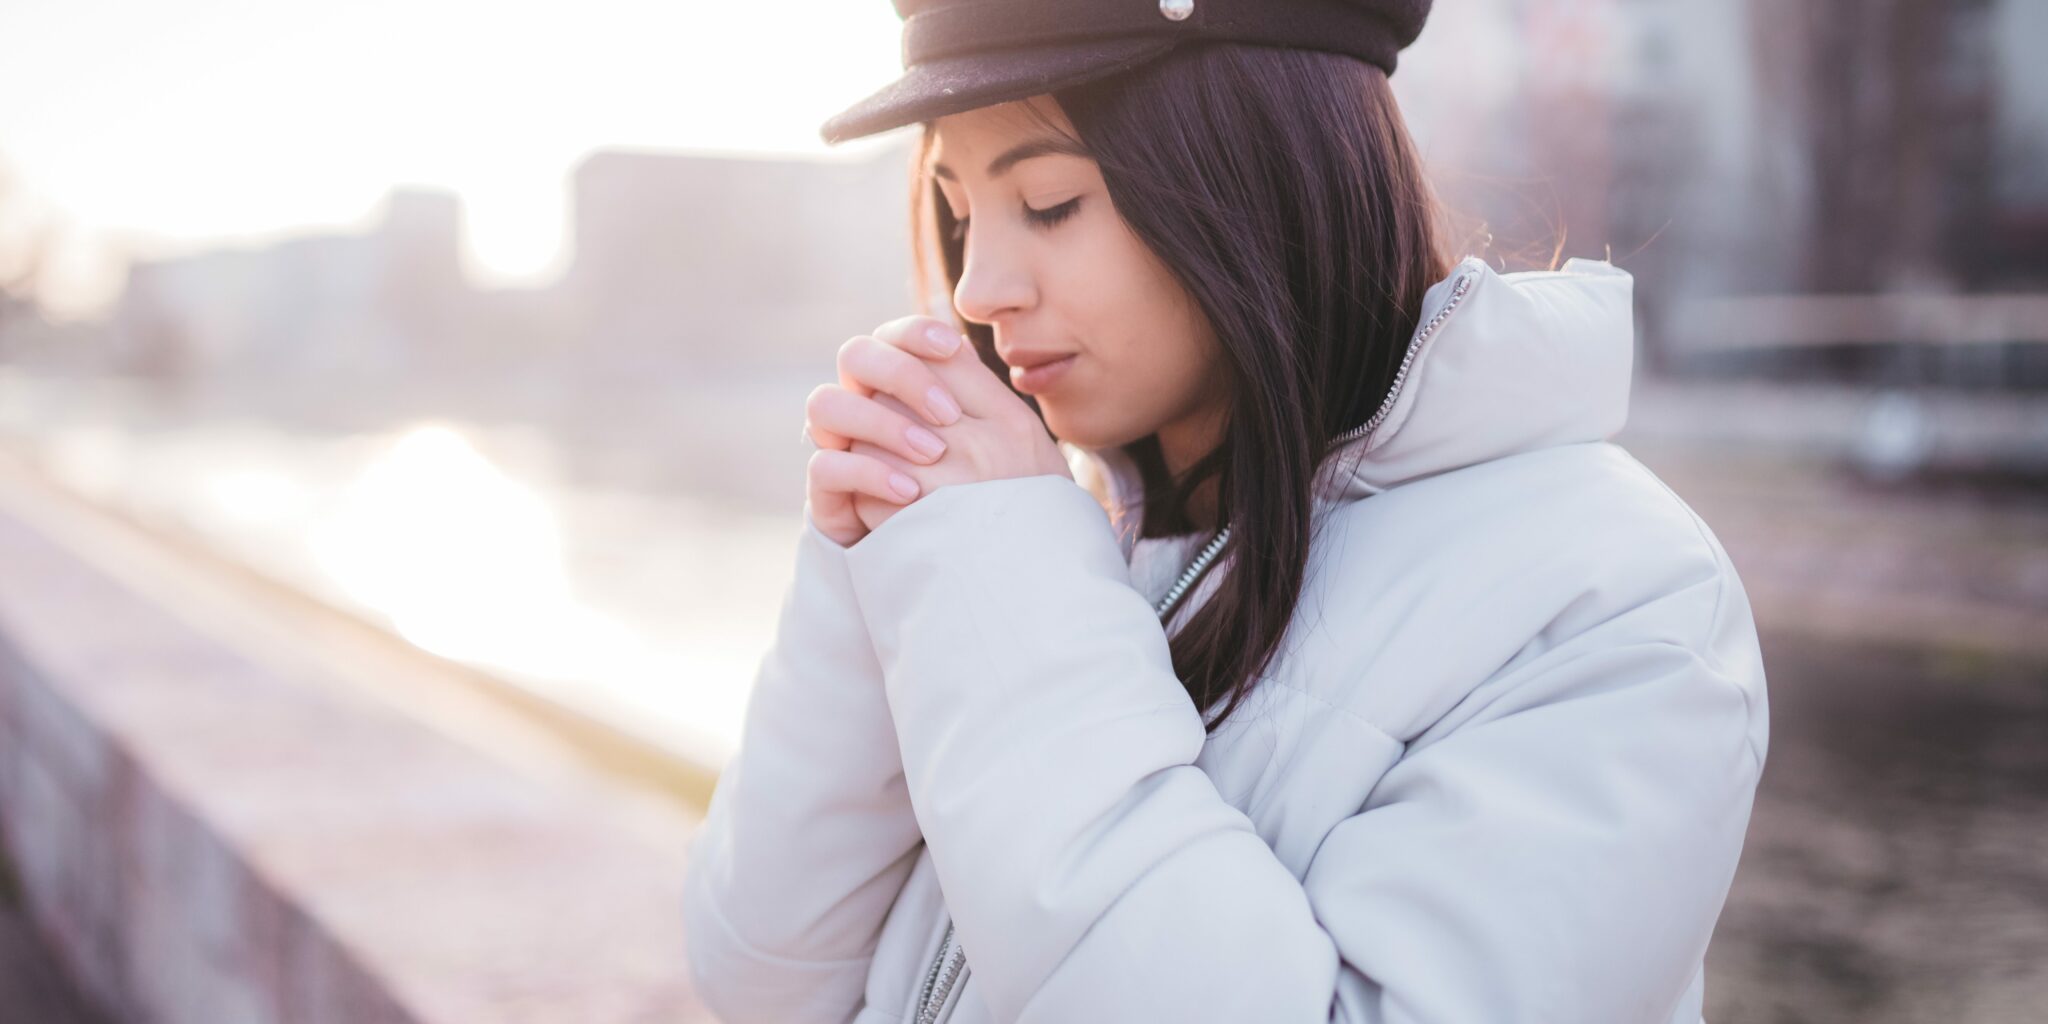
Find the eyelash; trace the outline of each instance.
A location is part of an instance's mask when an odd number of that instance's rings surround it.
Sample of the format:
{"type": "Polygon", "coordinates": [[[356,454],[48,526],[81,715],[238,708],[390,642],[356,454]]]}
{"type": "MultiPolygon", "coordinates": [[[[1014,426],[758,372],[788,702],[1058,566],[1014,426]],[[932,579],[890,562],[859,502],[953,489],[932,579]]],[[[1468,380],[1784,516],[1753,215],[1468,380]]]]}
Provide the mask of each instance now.
{"type": "MultiPolygon", "coordinates": [[[[1042,227],[1049,228],[1057,225],[1077,212],[1082,197],[1076,197],[1065,202],[1044,210],[1033,209],[1025,206],[1026,217],[1042,227]]],[[[951,241],[962,242],[971,218],[960,218],[956,222],[951,235],[951,241]]]]}

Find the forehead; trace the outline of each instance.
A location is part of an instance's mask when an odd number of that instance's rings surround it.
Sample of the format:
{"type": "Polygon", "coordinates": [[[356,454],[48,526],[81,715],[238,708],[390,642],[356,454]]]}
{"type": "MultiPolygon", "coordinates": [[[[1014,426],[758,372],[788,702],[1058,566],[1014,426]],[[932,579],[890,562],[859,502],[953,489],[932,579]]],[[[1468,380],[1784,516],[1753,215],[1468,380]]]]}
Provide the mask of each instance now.
{"type": "Polygon", "coordinates": [[[957,181],[962,177],[999,177],[1021,158],[1049,154],[1088,157],[1085,148],[1074,138],[1072,124],[1048,97],[1036,96],[1029,99],[991,105],[942,117],[931,123],[929,162],[936,177],[957,181]]]}

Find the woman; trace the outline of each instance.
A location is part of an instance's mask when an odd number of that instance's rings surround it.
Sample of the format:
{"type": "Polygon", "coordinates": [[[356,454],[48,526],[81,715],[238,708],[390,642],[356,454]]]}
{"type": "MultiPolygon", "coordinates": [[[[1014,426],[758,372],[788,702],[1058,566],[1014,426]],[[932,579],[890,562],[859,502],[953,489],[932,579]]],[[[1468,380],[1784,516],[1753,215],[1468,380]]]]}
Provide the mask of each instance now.
{"type": "Polygon", "coordinates": [[[841,348],[839,381],[812,394],[805,433],[815,442],[796,579],[688,868],[685,915],[699,995],[725,1021],[1440,1021],[1694,1022],[1702,1019],[1704,952],[1734,872],[1768,738],[1763,668],[1746,596],[1724,550],[1697,515],[1610,438],[1625,420],[1632,358],[1631,277],[1601,261],[1512,275],[1443,257],[1433,206],[1386,81],[1428,6],[1415,0],[965,3],[925,6],[904,1],[906,77],[826,126],[831,139],[923,122],[916,195],[959,317],[905,316],[841,348]]]}

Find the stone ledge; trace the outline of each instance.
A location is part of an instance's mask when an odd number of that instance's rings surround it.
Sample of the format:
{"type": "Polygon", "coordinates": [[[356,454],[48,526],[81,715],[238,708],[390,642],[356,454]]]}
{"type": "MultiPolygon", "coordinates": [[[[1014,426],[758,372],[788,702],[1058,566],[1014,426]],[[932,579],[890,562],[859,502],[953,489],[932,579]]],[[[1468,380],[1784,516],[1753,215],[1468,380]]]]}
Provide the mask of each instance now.
{"type": "MultiPolygon", "coordinates": [[[[421,683],[416,702],[473,725],[461,739],[400,709],[403,695],[354,689],[332,678],[362,665],[333,663],[322,646],[310,663],[286,669],[276,647],[257,655],[195,619],[195,608],[162,595],[177,575],[160,564],[147,588],[93,558],[98,539],[55,528],[31,490],[0,486],[0,811],[27,905],[46,941],[92,999],[119,1020],[183,1022],[644,1022],[710,1020],[688,990],[680,910],[681,859],[692,816],[603,776],[568,747],[546,754],[543,732],[421,683]]],[[[192,578],[194,595],[213,583],[192,578]]]]}

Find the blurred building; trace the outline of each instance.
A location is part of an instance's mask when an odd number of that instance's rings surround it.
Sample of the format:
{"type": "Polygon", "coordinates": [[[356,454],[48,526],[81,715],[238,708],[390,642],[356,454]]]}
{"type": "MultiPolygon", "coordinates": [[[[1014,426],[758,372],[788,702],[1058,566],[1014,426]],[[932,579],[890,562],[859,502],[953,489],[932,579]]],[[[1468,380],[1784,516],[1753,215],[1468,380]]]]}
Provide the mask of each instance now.
{"type": "Polygon", "coordinates": [[[1689,294],[1668,319],[1672,343],[1702,369],[1786,379],[2034,391],[2048,386],[2048,80],[2034,44],[2048,36],[2048,8],[2034,0],[1810,0],[1797,6],[1758,4],[1752,34],[1756,81],[1764,101],[1756,105],[1757,189],[1728,197],[1767,214],[1749,252],[1759,273],[1737,278],[1738,287],[1689,294]]]}
{"type": "Polygon", "coordinates": [[[2048,148],[2048,75],[2035,48],[2048,34],[2048,14],[2037,0],[1810,0],[1793,16],[1780,15],[1761,22],[1757,40],[1760,74],[1772,99],[1762,128],[1782,154],[1774,181],[1791,250],[1801,255],[1791,290],[1830,292],[1929,289],[1980,290],[2048,287],[2048,148]]]}
{"type": "Polygon", "coordinates": [[[603,151],[593,155],[574,171],[574,258],[562,280],[542,287],[477,291],[460,271],[461,206],[453,194],[418,190],[392,192],[377,224],[366,233],[299,237],[262,247],[135,263],[113,323],[119,365],[157,378],[229,381],[423,379],[453,388],[519,387],[540,378],[572,392],[667,384],[704,372],[762,370],[818,362],[848,336],[910,311],[907,146],[857,160],[781,160],[708,155],[603,151]]]}
{"type": "Polygon", "coordinates": [[[404,189],[390,194],[379,223],[369,233],[293,237],[266,247],[218,251],[134,264],[112,323],[118,362],[151,376],[178,379],[197,374],[226,379],[324,376],[379,377],[403,372],[457,332],[467,308],[467,288],[459,266],[460,205],[451,193],[404,189]]]}
{"type": "Polygon", "coordinates": [[[1756,279],[1775,251],[1760,241],[1772,228],[1771,211],[1742,198],[1756,193],[1766,145],[1756,131],[1764,101],[1754,74],[1751,13],[1744,4],[1688,4],[1677,0],[1476,0],[1434,12],[1423,41],[1405,54],[1393,84],[1443,196],[1458,220],[1457,244],[1510,268],[1547,266],[1573,256],[1613,260],[1635,274],[1643,308],[1646,352],[1654,364],[1666,341],[1665,315],[1680,294],[1723,294],[1756,279]]]}
{"type": "Polygon", "coordinates": [[[908,149],[899,145],[864,160],[803,160],[613,151],[592,154],[574,171],[574,259],[563,285],[583,339],[582,356],[603,362],[601,373],[629,378],[655,368],[719,369],[814,360],[852,335],[909,312],[908,149]]]}
{"type": "MultiPolygon", "coordinates": [[[[1839,377],[1873,357],[1854,346],[1961,343],[2038,346],[2048,341],[2048,317],[2035,297],[2048,289],[2048,64],[2032,50],[2048,33],[2048,7],[2035,0],[1809,0],[1796,4],[1695,4],[1669,0],[1477,0],[1434,16],[1422,45],[1405,54],[1396,87],[1452,209],[1481,226],[1459,241],[1504,265],[1543,266],[1570,256],[1611,258],[1636,274],[1646,361],[1654,370],[1730,369],[1776,374],[1791,362],[1840,361],[1839,377]],[[1826,346],[1851,346],[1832,356],[1814,355],[1826,346]]],[[[2004,380],[2044,387],[2035,355],[2011,352],[2004,380]]]]}

